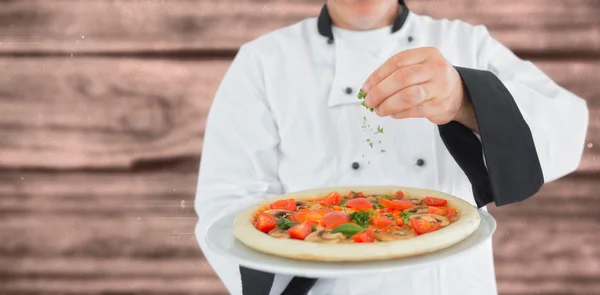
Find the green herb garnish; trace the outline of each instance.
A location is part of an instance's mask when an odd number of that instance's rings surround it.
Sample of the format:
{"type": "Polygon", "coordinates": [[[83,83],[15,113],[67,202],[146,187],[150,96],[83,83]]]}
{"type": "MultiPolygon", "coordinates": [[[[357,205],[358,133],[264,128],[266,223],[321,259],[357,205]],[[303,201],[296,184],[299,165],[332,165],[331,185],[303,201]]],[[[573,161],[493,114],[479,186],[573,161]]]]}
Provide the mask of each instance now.
{"type": "Polygon", "coordinates": [[[385,153],[387,151],[383,149],[379,151],[381,152],[379,153],[385,153]]]}
{"type": "Polygon", "coordinates": [[[392,220],[394,220],[395,219],[393,215],[389,213],[385,214],[385,216],[386,216],[392,220]]]}
{"type": "Polygon", "coordinates": [[[404,224],[408,224],[409,222],[409,217],[415,213],[409,212],[401,212],[401,214],[403,218],[404,224]]]}
{"type": "Polygon", "coordinates": [[[335,233],[341,232],[339,233],[341,233],[347,237],[350,238],[359,232],[363,230],[363,227],[359,226],[360,225],[348,224],[342,224],[335,228],[330,232],[335,233]]]}
{"type": "Polygon", "coordinates": [[[278,227],[282,229],[288,229],[293,226],[300,223],[298,222],[293,222],[288,219],[284,217],[280,218],[279,218],[277,222],[277,227],[278,227]]]}
{"type": "Polygon", "coordinates": [[[378,133],[382,133],[383,135],[383,128],[380,127],[380,125],[378,125],[376,135],[378,133]]]}
{"type": "Polygon", "coordinates": [[[391,198],[390,196],[386,194],[382,196],[380,197],[382,198],[386,198],[384,199],[392,200],[392,196],[391,198]]]}
{"type": "Polygon", "coordinates": [[[317,229],[316,225],[312,224],[312,230],[313,232],[317,230],[317,229]]]}
{"type": "Polygon", "coordinates": [[[339,206],[343,207],[347,204],[348,200],[347,199],[343,199],[340,204],[339,206]]]}
{"type": "Polygon", "coordinates": [[[358,95],[357,93],[357,98],[360,99],[364,99],[366,96],[365,92],[362,89],[362,87],[359,91],[358,95]]]}
{"type": "Polygon", "coordinates": [[[372,215],[372,210],[368,213],[362,210],[350,214],[350,221],[354,222],[360,226],[365,228],[368,227],[369,222],[372,215]]]}

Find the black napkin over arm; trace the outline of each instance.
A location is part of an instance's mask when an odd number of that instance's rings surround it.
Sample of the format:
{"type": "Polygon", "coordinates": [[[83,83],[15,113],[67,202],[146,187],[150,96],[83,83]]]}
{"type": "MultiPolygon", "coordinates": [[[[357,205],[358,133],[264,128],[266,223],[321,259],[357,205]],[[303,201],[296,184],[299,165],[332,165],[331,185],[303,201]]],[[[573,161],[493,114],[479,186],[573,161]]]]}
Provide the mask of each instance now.
{"type": "Polygon", "coordinates": [[[531,132],[511,94],[501,81],[492,73],[488,71],[459,67],[455,67],[461,77],[466,94],[472,102],[476,117],[481,142],[469,128],[455,121],[439,126],[440,135],[446,147],[471,182],[476,204],[480,208],[492,202],[500,206],[522,201],[537,193],[544,183],[544,178],[531,132]]]}

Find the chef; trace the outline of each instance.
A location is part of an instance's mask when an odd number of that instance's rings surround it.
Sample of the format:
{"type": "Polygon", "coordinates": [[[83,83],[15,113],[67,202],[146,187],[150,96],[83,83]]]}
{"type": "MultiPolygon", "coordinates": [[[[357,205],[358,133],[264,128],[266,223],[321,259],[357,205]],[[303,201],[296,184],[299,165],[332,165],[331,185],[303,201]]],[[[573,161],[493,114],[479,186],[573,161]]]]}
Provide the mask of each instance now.
{"type": "Polygon", "coordinates": [[[207,227],[218,218],[275,195],[313,188],[337,186],[392,185],[434,189],[455,195],[483,209],[490,203],[500,206],[522,201],[535,194],[543,184],[555,180],[576,170],[582,155],[588,120],[587,102],[555,83],[532,63],[520,59],[490,35],[484,26],[471,25],[459,20],[438,20],[411,12],[402,0],[355,1],[351,0],[328,0],[318,15],[259,37],[242,45],[219,87],[207,120],[195,205],[199,220],[196,231],[200,246],[208,261],[231,294],[272,294],[354,295],[365,294],[441,295],[497,295],[491,241],[483,244],[458,261],[397,272],[334,279],[295,277],[258,271],[243,267],[209,249],[204,239],[207,227]],[[356,99],[361,87],[366,94],[364,101],[356,99]]]}

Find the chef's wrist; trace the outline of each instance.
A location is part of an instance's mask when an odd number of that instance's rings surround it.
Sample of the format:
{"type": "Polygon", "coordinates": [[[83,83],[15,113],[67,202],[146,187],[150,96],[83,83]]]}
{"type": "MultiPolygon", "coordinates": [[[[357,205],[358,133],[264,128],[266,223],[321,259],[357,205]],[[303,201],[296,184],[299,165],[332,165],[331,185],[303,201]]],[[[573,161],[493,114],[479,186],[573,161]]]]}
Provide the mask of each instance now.
{"type": "Polygon", "coordinates": [[[461,80],[460,87],[460,103],[461,105],[454,120],[469,128],[474,132],[479,132],[477,122],[473,105],[467,91],[464,90],[464,87],[461,80]]]}

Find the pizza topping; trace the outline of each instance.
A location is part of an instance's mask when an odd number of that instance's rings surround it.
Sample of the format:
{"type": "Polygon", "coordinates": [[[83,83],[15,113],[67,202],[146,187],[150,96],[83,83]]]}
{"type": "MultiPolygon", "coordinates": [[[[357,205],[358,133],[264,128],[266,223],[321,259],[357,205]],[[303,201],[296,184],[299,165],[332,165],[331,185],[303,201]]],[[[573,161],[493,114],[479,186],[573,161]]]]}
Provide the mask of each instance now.
{"type": "Polygon", "coordinates": [[[428,209],[429,210],[427,206],[415,206],[415,207],[403,210],[403,212],[417,213],[420,214],[428,213],[428,209]]]}
{"type": "Polygon", "coordinates": [[[415,213],[409,212],[401,212],[401,214],[400,214],[402,218],[403,222],[403,224],[408,224],[409,222],[409,217],[415,213]]]}
{"type": "Polygon", "coordinates": [[[390,208],[396,210],[403,210],[414,207],[416,205],[410,201],[402,199],[403,200],[389,200],[384,198],[380,198],[379,201],[381,202],[382,206],[386,208],[390,208]]]}
{"type": "Polygon", "coordinates": [[[438,207],[430,206],[428,208],[428,212],[426,213],[432,214],[444,216],[446,215],[446,210],[447,209],[438,207]]]}
{"type": "Polygon", "coordinates": [[[290,211],[294,211],[296,208],[296,201],[292,199],[286,199],[282,200],[278,200],[270,204],[270,209],[282,209],[290,211]]]}
{"type": "Polygon", "coordinates": [[[328,196],[323,199],[319,204],[323,206],[329,206],[338,205],[341,201],[342,198],[338,192],[331,192],[328,196]]]}
{"type": "Polygon", "coordinates": [[[371,219],[370,223],[375,226],[382,227],[388,226],[391,225],[392,221],[388,216],[378,216],[371,219]]]}
{"type": "Polygon", "coordinates": [[[351,221],[362,227],[367,228],[371,217],[370,211],[369,213],[368,213],[364,211],[359,211],[351,214],[350,215],[350,221],[351,221]]]}
{"type": "Polygon", "coordinates": [[[310,222],[306,221],[308,222],[303,222],[292,227],[288,229],[288,232],[291,238],[295,239],[304,240],[312,231],[313,233],[313,226],[310,222]]]}
{"type": "Polygon", "coordinates": [[[350,217],[346,214],[341,212],[331,212],[324,215],[322,221],[326,228],[331,229],[335,228],[339,225],[346,223],[350,221],[350,217]]]}
{"type": "Polygon", "coordinates": [[[373,205],[367,199],[363,198],[358,198],[350,200],[346,203],[346,207],[347,207],[359,210],[363,210],[367,211],[371,209],[373,205]]]}
{"type": "Polygon", "coordinates": [[[295,225],[300,223],[298,222],[293,222],[286,218],[279,218],[277,222],[277,227],[284,230],[294,226],[295,225]]]}
{"type": "Polygon", "coordinates": [[[393,198],[386,194],[384,195],[379,198],[384,198],[390,200],[394,199],[393,198]]]}
{"type": "Polygon", "coordinates": [[[427,220],[414,218],[410,218],[410,224],[411,226],[418,235],[424,234],[438,230],[441,226],[440,223],[434,220],[433,222],[427,220]]]}
{"type": "Polygon", "coordinates": [[[446,217],[448,218],[450,222],[454,222],[458,220],[458,214],[456,214],[456,210],[448,207],[446,217]]]}
{"type": "Polygon", "coordinates": [[[341,233],[335,233],[324,230],[320,230],[313,232],[306,237],[305,240],[307,241],[323,243],[331,244],[341,242],[339,241],[343,240],[347,238],[341,233]]]}
{"type": "Polygon", "coordinates": [[[276,238],[290,238],[290,236],[288,232],[288,230],[277,227],[276,227],[267,233],[270,235],[276,238]]]}
{"type": "Polygon", "coordinates": [[[277,223],[277,219],[274,216],[264,212],[261,212],[257,217],[255,227],[259,230],[263,232],[267,233],[271,230],[276,227],[277,223]]]}
{"type": "Polygon", "coordinates": [[[292,212],[287,210],[281,209],[276,209],[272,210],[268,210],[264,211],[264,212],[269,214],[272,215],[277,218],[288,217],[292,215],[292,212]]]}
{"type": "Polygon", "coordinates": [[[404,194],[403,192],[399,190],[400,191],[396,191],[395,194],[396,199],[402,199],[404,198],[404,194]]]}
{"type": "Polygon", "coordinates": [[[296,207],[297,209],[301,209],[308,208],[308,206],[307,202],[301,201],[296,201],[296,207]]]}
{"type": "Polygon", "coordinates": [[[440,223],[440,226],[443,227],[448,226],[450,223],[448,219],[446,217],[434,214],[414,214],[408,218],[411,220],[416,219],[423,220],[429,222],[435,222],[440,223]]]}
{"type": "Polygon", "coordinates": [[[292,217],[292,220],[298,222],[303,222],[308,221],[312,223],[313,224],[318,223],[322,220],[323,214],[322,214],[316,210],[310,210],[308,211],[295,213],[292,217]]]}
{"type": "Polygon", "coordinates": [[[410,198],[408,199],[416,205],[421,205],[423,201],[422,199],[416,198],[410,198]]]}
{"type": "Polygon", "coordinates": [[[369,228],[367,229],[362,231],[352,236],[352,240],[357,243],[371,243],[373,242],[375,237],[373,228],[369,228]]]}
{"type": "Polygon", "coordinates": [[[338,226],[331,231],[333,233],[341,233],[345,236],[349,238],[356,234],[364,229],[362,226],[354,224],[347,223],[338,226]]]}
{"type": "Polygon", "coordinates": [[[447,204],[447,200],[433,197],[425,197],[423,201],[426,205],[431,206],[441,207],[446,205],[447,204]]]}
{"type": "Polygon", "coordinates": [[[350,191],[350,193],[348,195],[348,199],[359,198],[365,198],[364,194],[362,192],[358,192],[350,191]]]}
{"type": "Polygon", "coordinates": [[[406,226],[393,226],[387,231],[376,230],[374,236],[377,240],[385,242],[388,241],[400,240],[410,238],[416,236],[416,234],[411,227],[404,225],[406,226]]]}
{"type": "Polygon", "coordinates": [[[344,199],[340,202],[339,206],[344,207],[345,207],[348,201],[349,201],[348,199],[344,199]]]}

